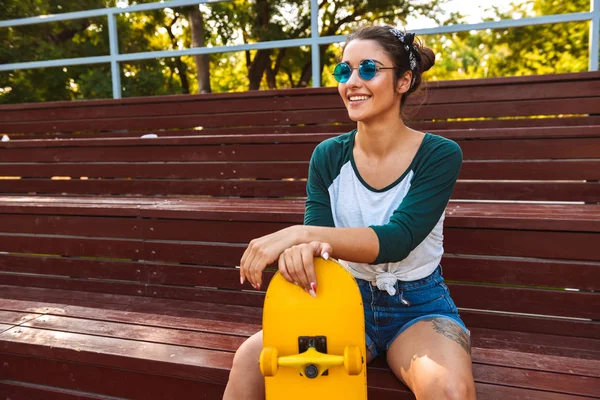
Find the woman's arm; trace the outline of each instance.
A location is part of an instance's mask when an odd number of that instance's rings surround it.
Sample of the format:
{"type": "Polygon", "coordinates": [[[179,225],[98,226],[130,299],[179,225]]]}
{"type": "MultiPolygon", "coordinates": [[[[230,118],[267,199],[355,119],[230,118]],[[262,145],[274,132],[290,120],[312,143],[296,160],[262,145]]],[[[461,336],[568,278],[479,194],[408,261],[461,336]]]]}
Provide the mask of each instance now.
{"type": "MultiPolygon", "coordinates": [[[[262,282],[262,272],[266,266],[277,261],[286,250],[302,244],[312,244],[311,248],[316,250],[319,244],[329,245],[328,249],[333,253],[327,255],[353,262],[372,263],[379,253],[379,239],[372,228],[336,228],[313,226],[295,225],[251,241],[241,260],[240,269],[241,280],[242,284],[246,279],[258,290],[262,282]]],[[[298,271],[299,281],[295,281],[307,289],[314,280],[314,273],[310,270],[303,274],[298,271]]],[[[294,269],[291,275],[295,276],[295,267],[287,266],[294,269]]],[[[322,255],[320,252],[315,255],[322,255]]]]}

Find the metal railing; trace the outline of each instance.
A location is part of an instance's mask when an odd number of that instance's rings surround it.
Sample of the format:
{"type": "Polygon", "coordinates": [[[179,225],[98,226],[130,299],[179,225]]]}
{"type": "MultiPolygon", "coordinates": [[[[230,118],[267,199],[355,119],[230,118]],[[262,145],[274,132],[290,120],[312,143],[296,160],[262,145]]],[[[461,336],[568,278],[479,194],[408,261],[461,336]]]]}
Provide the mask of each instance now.
{"type": "MultiPolygon", "coordinates": [[[[281,40],[240,45],[193,48],[186,49],[119,54],[118,45],[118,35],[115,15],[119,14],[219,2],[229,0],[173,0],[164,2],[135,5],[122,8],[117,7],[1,21],[0,28],[101,16],[108,16],[110,55],[6,64],[0,65],[0,71],[54,67],[62,67],[102,63],[111,63],[113,98],[121,98],[120,63],[129,61],[219,53],[301,46],[310,46],[312,59],[312,77],[313,87],[321,86],[319,45],[325,45],[345,41],[345,35],[320,36],[318,26],[318,11],[318,0],[311,0],[311,34],[310,38],[281,40]]],[[[510,28],[533,25],[550,24],[581,21],[590,21],[589,48],[589,71],[598,71],[600,35],[600,0],[590,0],[590,11],[510,20],[490,21],[472,24],[463,24],[412,30],[415,34],[426,35],[461,32],[465,31],[510,28]]]]}

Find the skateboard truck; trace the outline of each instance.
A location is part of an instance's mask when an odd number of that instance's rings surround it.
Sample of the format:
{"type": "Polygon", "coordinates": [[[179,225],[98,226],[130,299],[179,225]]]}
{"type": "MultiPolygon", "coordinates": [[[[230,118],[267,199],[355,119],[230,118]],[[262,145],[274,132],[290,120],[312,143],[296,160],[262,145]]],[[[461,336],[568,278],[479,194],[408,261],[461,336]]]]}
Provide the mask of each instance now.
{"type": "Polygon", "coordinates": [[[268,347],[263,349],[260,356],[260,369],[264,376],[275,376],[279,366],[283,366],[296,368],[302,376],[312,379],[319,377],[327,372],[330,368],[343,365],[349,375],[357,375],[362,372],[364,359],[358,346],[346,346],[344,350],[344,355],[331,355],[326,353],[327,349],[326,338],[322,336],[315,337],[299,337],[299,344],[300,354],[293,355],[282,357],[278,356],[277,349],[268,347]]]}

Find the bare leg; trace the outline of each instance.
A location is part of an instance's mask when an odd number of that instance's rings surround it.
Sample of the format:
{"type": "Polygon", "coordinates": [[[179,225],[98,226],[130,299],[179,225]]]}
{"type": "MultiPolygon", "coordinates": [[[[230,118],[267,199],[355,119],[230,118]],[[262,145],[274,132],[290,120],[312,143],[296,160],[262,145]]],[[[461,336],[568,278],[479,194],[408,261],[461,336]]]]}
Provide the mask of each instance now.
{"type": "Polygon", "coordinates": [[[226,387],[223,400],[261,400],[265,399],[264,379],[260,371],[259,364],[260,353],[263,346],[262,330],[252,336],[240,346],[235,355],[227,386],[226,387]]]}
{"type": "Polygon", "coordinates": [[[387,357],[390,367],[398,378],[402,380],[413,392],[418,400],[476,400],[475,386],[472,371],[472,363],[470,351],[470,339],[461,327],[452,320],[445,318],[434,318],[418,322],[399,335],[389,348],[387,357]]]}

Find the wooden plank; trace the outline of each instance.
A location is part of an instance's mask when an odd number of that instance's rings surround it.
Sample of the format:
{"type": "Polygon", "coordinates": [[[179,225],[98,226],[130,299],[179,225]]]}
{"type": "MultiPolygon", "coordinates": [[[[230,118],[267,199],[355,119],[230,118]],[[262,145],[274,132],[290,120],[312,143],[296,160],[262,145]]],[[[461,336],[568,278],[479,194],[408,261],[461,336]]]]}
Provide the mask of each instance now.
{"type": "Polygon", "coordinates": [[[597,378],[598,374],[599,360],[584,360],[571,357],[524,353],[517,351],[489,349],[473,347],[472,354],[474,362],[491,365],[497,365],[520,368],[540,370],[548,372],[564,373],[566,370],[571,375],[577,375],[597,378]]]}
{"type": "Polygon", "coordinates": [[[574,262],[555,260],[525,259],[511,259],[496,257],[484,257],[462,256],[447,254],[442,258],[443,274],[446,280],[455,281],[471,282],[475,279],[479,282],[497,284],[573,288],[594,291],[600,290],[600,262],[574,262]]]}
{"type": "MultiPolygon", "coordinates": [[[[8,144],[2,148],[2,162],[88,162],[92,161],[103,162],[185,162],[278,161],[308,161],[314,148],[319,141],[311,140],[307,143],[253,144],[233,144],[227,145],[209,144],[188,145],[182,146],[177,143],[171,145],[161,144],[161,140],[142,140],[142,143],[111,145],[105,142],[102,146],[85,146],[81,146],[39,147],[26,147],[8,144]],[[135,147],[136,152],[132,154],[131,147],[135,147]]],[[[532,160],[567,159],[597,159],[600,146],[600,137],[564,138],[554,138],[536,139],[493,139],[481,140],[455,139],[462,149],[465,160],[532,160]]]]}
{"type": "Polygon", "coordinates": [[[72,216],[20,215],[0,214],[0,232],[9,233],[36,234],[45,234],[102,237],[137,238],[141,238],[145,221],[134,218],[112,218],[107,216],[103,218],[72,216]]]}
{"type": "MultiPolygon", "coordinates": [[[[21,179],[23,180],[0,180],[0,192],[7,194],[26,194],[35,193],[47,195],[51,194],[88,195],[92,194],[103,195],[123,195],[127,194],[148,196],[157,195],[238,196],[251,197],[304,197],[306,192],[304,180],[281,181],[277,180],[168,180],[160,179],[130,180],[126,179],[116,180],[78,179],[70,180],[21,179]]],[[[458,181],[452,198],[466,200],[561,201],[595,202],[600,196],[600,182],[530,182],[458,181]]]]}
{"type": "MultiPolygon", "coordinates": [[[[7,396],[6,398],[12,400],[106,400],[106,396],[97,395],[90,393],[85,393],[78,391],[74,391],[40,385],[0,379],[0,393],[7,396]]],[[[110,400],[121,400],[118,398],[113,398],[110,400]]]]}
{"type": "Polygon", "coordinates": [[[138,323],[169,328],[180,328],[215,333],[248,336],[258,331],[262,320],[262,308],[228,304],[202,303],[178,300],[100,293],[26,287],[7,286],[3,285],[2,307],[6,309],[57,315],[63,315],[108,321],[129,322],[134,318],[138,323]]]}
{"type": "Polygon", "coordinates": [[[219,290],[210,288],[187,286],[149,285],[115,281],[93,281],[84,279],[64,278],[57,277],[2,274],[2,283],[6,285],[65,290],[96,293],[125,295],[130,296],[140,296],[165,299],[236,305],[254,307],[260,307],[264,302],[263,292],[235,291],[219,290]]]}
{"type": "Polygon", "coordinates": [[[39,317],[41,314],[25,312],[19,312],[4,310],[1,308],[2,306],[0,305],[0,323],[4,324],[14,325],[18,325],[39,317]]]}
{"type": "Polygon", "coordinates": [[[519,400],[590,400],[598,397],[576,396],[560,393],[546,391],[526,389],[510,386],[483,383],[477,382],[476,385],[477,399],[484,400],[510,399],[519,400]]]}
{"type": "MultiPolygon", "coordinates": [[[[294,162],[222,162],[154,164],[142,163],[108,163],[104,164],[88,163],[70,163],[50,164],[24,163],[0,165],[4,175],[27,178],[52,177],[56,176],[77,178],[81,177],[94,178],[104,177],[108,178],[119,177],[135,178],[202,179],[239,179],[243,178],[280,179],[292,178],[306,179],[308,175],[308,161],[298,161],[294,162]]],[[[514,180],[600,180],[600,160],[549,160],[508,162],[504,161],[473,161],[465,160],[458,179],[514,180]]]]}
{"type": "MultiPolygon", "coordinates": [[[[458,307],[479,310],[489,310],[581,318],[598,319],[600,296],[593,293],[490,286],[448,283],[453,298],[458,307]]],[[[111,281],[92,281],[41,276],[11,275],[3,274],[3,283],[10,285],[72,290],[103,293],[134,295],[142,295],[161,298],[254,306],[259,308],[263,301],[263,292],[245,292],[208,289],[189,286],[155,285],[142,285],[122,282],[111,284],[111,281]]]]}
{"type": "Polygon", "coordinates": [[[503,368],[494,366],[478,364],[473,370],[473,374],[476,381],[479,382],[504,385],[528,389],[549,391],[573,395],[593,397],[598,395],[597,389],[600,385],[600,379],[594,378],[576,376],[523,369],[503,368]]]}
{"type": "Polygon", "coordinates": [[[7,162],[84,162],[88,161],[105,162],[160,162],[177,161],[181,162],[220,161],[305,161],[309,159],[315,146],[311,143],[281,144],[258,144],[254,145],[234,144],[230,145],[182,146],[177,145],[169,146],[152,145],[150,139],[144,147],[136,146],[133,152],[131,146],[81,147],[37,148],[10,148],[2,150],[2,161],[7,162]]]}
{"type": "MultiPolygon", "coordinates": [[[[57,176],[79,178],[79,177],[98,178],[126,177],[131,178],[158,178],[181,179],[185,178],[216,179],[239,179],[243,178],[282,179],[289,178],[306,179],[308,174],[308,161],[299,161],[297,162],[261,162],[177,163],[159,164],[137,163],[109,163],[105,164],[83,163],[39,164],[35,163],[25,164],[21,163],[0,165],[5,176],[17,176],[27,178],[52,177],[57,176]]],[[[572,171],[573,163],[564,166],[567,171],[572,171]]],[[[579,176],[587,176],[588,169],[584,169],[579,176]]],[[[587,167],[584,162],[577,166],[587,167]]],[[[593,167],[589,171],[594,171],[593,167]]]]}
{"type": "MultiPolygon", "coordinates": [[[[160,198],[136,197],[132,198],[102,197],[0,196],[0,213],[41,215],[48,214],[58,215],[119,216],[183,220],[196,220],[278,222],[293,224],[303,224],[304,200],[281,199],[189,198],[178,197],[160,198]]],[[[495,228],[504,229],[591,232],[600,232],[600,205],[558,204],[513,204],[458,202],[450,201],[446,212],[445,227],[495,228]]]]}
{"type": "MultiPolygon", "coordinates": [[[[168,180],[159,179],[139,180],[95,180],[64,180],[26,179],[24,180],[0,180],[0,192],[6,194],[23,194],[36,193],[46,195],[50,194],[89,195],[93,194],[102,195],[124,195],[128,194],[148,196],[155,195],[182,195],[215,196],[274,197],[306,197],[306,182],[298,180],[292,181],[266,180],[168,180]]],[[[590,191],[584,191],[585,195],[590,191]]]]}
{"type": "Polygon", "coordinates": [[[600,197],[600,182],[530,182],[478,181],[458,181],[452,194],[452,199],[471,200],[531,201],[563,201],[596,203],[600,197]]]}
{"type": "Polygon", "coordinates": [[[460,315],[462,319],[469,328],[481,328],[510,331],[508,330],[541,334],[549,334],[565,336],[567,341],[571,337],[581,337],[595,339],[600,339],[600,324],[587,320],[582,320],[562,319],[543,316],[534,316],[520,315],[509,313],[487,312],[474,310],[460,309],[460,315]]]}
{"type": "Polygon", "coordinates": [[[598,253],[593,243],[598,243],[598,235],[593,233],[565,232],[553,232],[510,230],[487,230],[456,228],[446,228],[444,248],[447,254],[464,254],[521,257],[535,257],[557,259],[598,261],[598,253]]]}
{"type": "Polygon", "coordinates": [[[543,140],[529,139],[517,140],[511,139],[501,140],[471,141],[467,140],[459,142],[465,160],[489,160],[512,159],[517,160],[522,159],[526,160],[537,159],[597,159],[600,152],[600,138],[549,138],[543,140]]]}
{"type": "Polygon", "coordinates": [[[21,325],[21,326],[39,329],[55,330],[56,331],[92,335],[101,337],[126,339],[144,342],[183,346],[194,348],[227,351],[234,351],[245,341],[246,337],[235,336],[224,334],[218,334],[169,328],[163,328],[139,325],[133,320],[128,323],[121,323],[102,321],[96,321],[85,319],[46,315],[21,325]]]}
{"type": "Polygon", "coordinates": [[[426,107],[419,108],[415,116],[410,119],[416,120],[425,120],[449,118],[472,118],[491,117],[557,115],[566,114],[598,114],[600,107],[600,99],[597,95],[593,97],[565,99],[546,99],[503,101],[491,101],[478,103],[458,104],[431,104],[426,107]]]}
{"type": "Polygon", "coordinates": [[[509,180],[581,180],[585,179],[590,180],[600,180],[600,160],[546,160],[509,162],[503,161],[467,161],[463,162],[459,179],[509,180]]]}
{"type": "Polygon", "coordinates": [[[140,262],[131,262],[71,258],[36,256],[29,256],[0,254],[0,272],[5,273],[10,272],[48,275],[97,279],[106,279],[126,281],[144,282],[148,282],[148,265],[140,262]]]}
{"type": "Polygon", "coordinates": [[[107,367],[131,370],[146,373],[162,374],[168,370],[170,376],[212,383],[222,383],[226,382],[233,359],[233,353],[192,348],[188,347],[144,342],[138,342],[115,338],[100,337],[71,333],[67,334],[69,341],[52,331],[23,327],[18,327],[0,334],[0,351],[27,356],[38,356],[58,360],[73,361],[107,367]]]}
{"type": "Polygon", "coordinates": [[[123,240],[54,236],[30,235],[22,235],[0,234],[0,251],[33,254],[73,256],[101,257],[117,259],[140,259],[144,254],[141,241],[131,240],[123,240]]]}
{"type": "MultiPolygon", "coordinates": [[[[471,330],[473,341],[473,345],[478,348],[534,354],[560,357],[564,357],[581,360],[583,362],[590,361],[590,366],[596,365],[600,357],[600,340],[587,338],[575,337],[566,338],[562,336],[553,334],[546,334],[490,329],[484,329],[473,327],[471,330]]],[[[593,374],[589,376],[599,377],[593,374]]]]}
{"type": "Polygon", "coordinates": [[[597,320],[600,315],[600,296],[595,293],[523,288],[502,287],[448,283],[452,298],[458,307],[479,310],[489,310],[524,313],[530,314],[582,318],[597,320]]]}
{"type": "MultiPolygon", "coordinates": [[[[505,127],[489,128],[479,127],[476,129],[444,129],[434,133],[439,135],[456,141],[467,139],[485,140],[490,139],[540,139],[557,138],[598,137],[600,134],[600,126],[590,125],[571,126],[566,124],[564,125],[555,120],[558,126],[534,126],[525,128],[523,127],[512,127],[508,125],[505,127]]],[[[511,124],[519,121],[515,120],[504,120],[511,124]]],[[[471,121],[475,123],[482,121],[471,121]]],[[[583,121],[582,119],[577,119],[583,121]]]]}
{"type": "Polygon", "coordinates": [[[0,323],[0,333],[7,330],[12,329],[10,328],[14,327],[14,324],[6,324],[0,323]]]}
{"type": "MultiPolygon", "coordinates": [[[[163,115],[208,114],[232,111],[245,112],[264,111],[277,109],[290,110],[317,108],[338,108],[344,106],[336,89],[330,88],[325,92],[304,91],[303,95],[282,96],[277,93],[271,97],[256,96],[239,98],[216,96],[172,99],[161,97],[154,102],[113,102],[82,106],[74,104],[70,107],[59,106],[37,109],[34,114],[28,109],[24,111],[13,110],[0,113],[0,121],[30,120],[47,122],[74,119],[78,120],[95,118],[136,117],[142,116],[163,115]]],[[[495,90],[490,90],[489,85],[481,85],[465,87],[439,87],[436,82],[430,82],[427,97],[427,105],[455,103],[482,103],[492,101],[512,101],[525,99],[574,98],[593,96],[600,91],[600,83],[596,80],[582,80],[580,81],[562,82],[558,81],[534,83],[529,82],[500,85],[493,85],[495,90]]]]}

